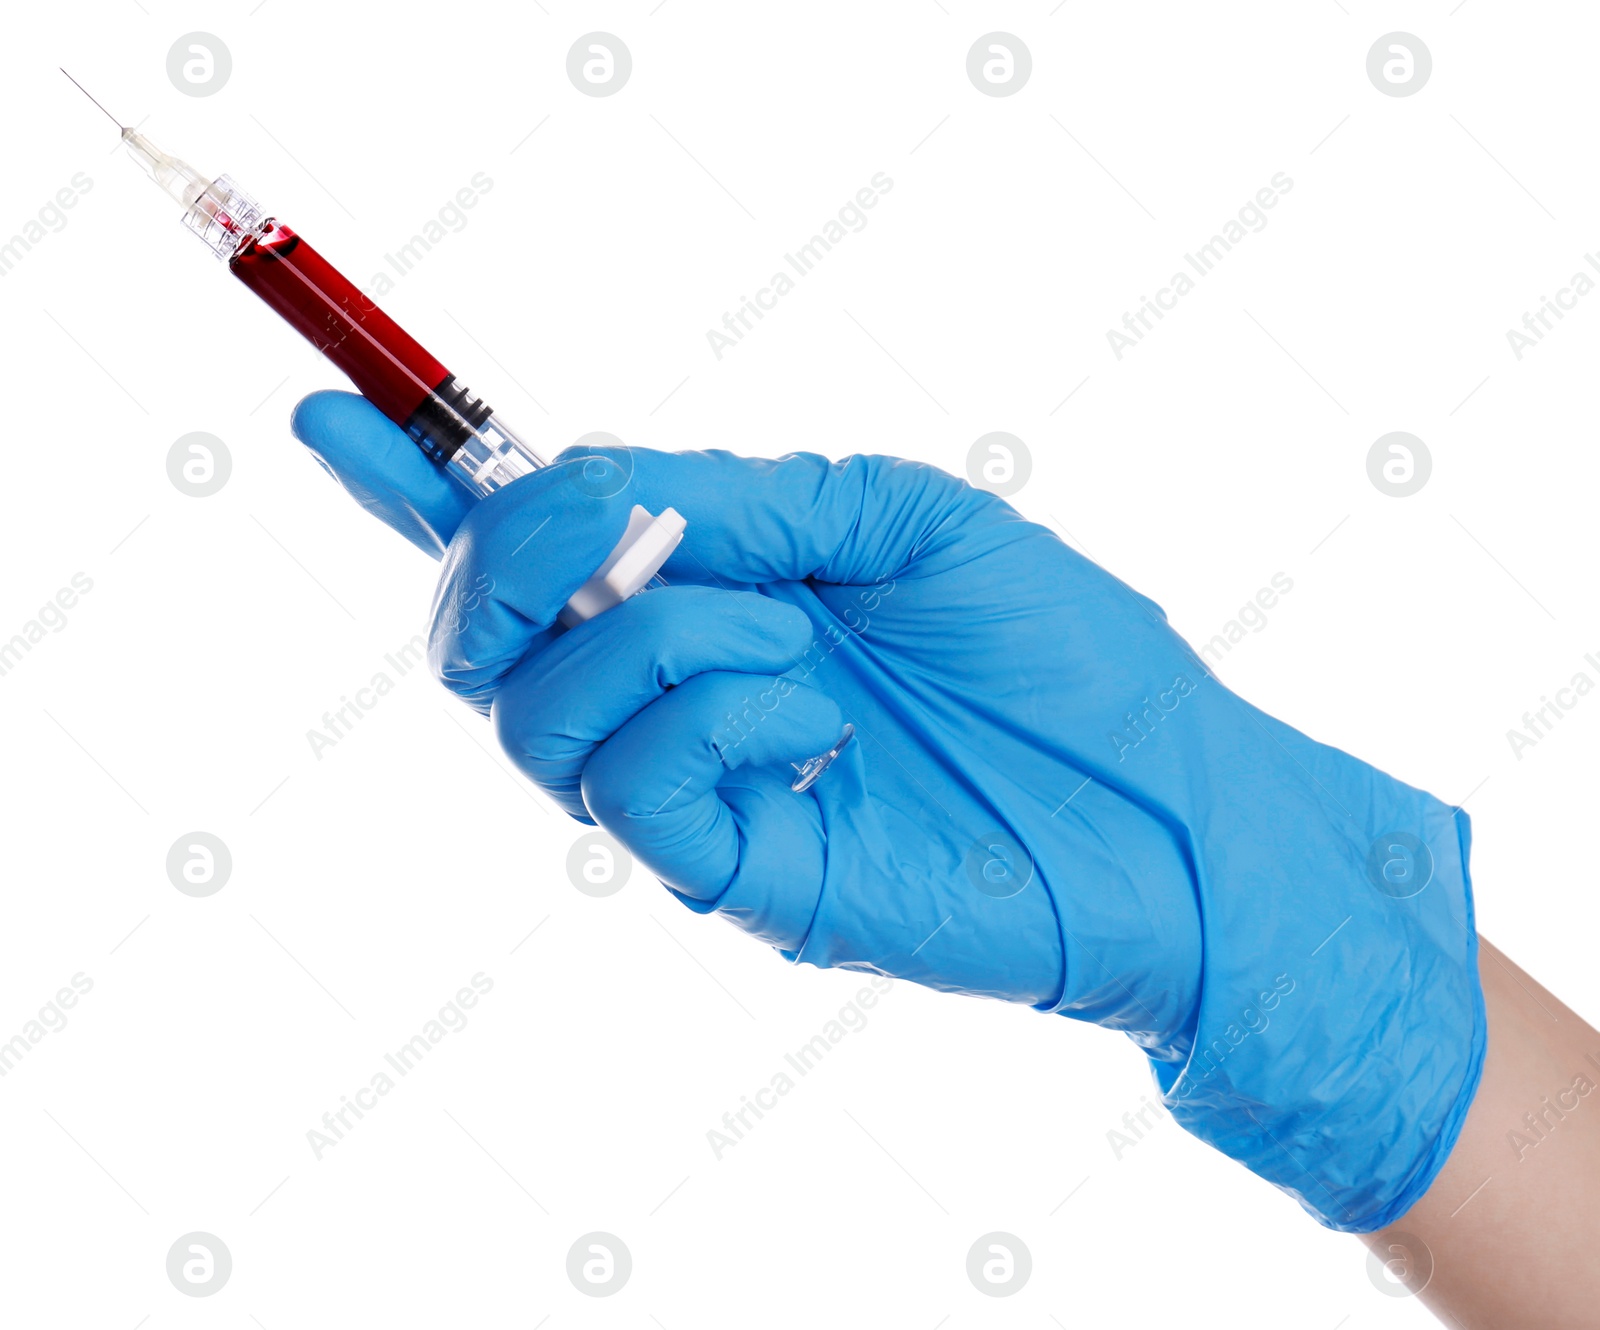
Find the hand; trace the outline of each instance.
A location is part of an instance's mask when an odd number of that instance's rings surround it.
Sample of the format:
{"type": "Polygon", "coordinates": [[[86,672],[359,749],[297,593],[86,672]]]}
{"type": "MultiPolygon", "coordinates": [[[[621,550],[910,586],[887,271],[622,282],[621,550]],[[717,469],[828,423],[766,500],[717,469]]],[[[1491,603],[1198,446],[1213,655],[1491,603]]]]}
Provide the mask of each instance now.
{"type": "Polygon", "coordinates": [[[881,457],[832,466],[816,456],[766,462],[713,453],[682,456],[644,452],[560,462],[475,505],[359,397],[318,393],[296,411],[296,430],[369,509],[444,562],[430,647],[445,686],[491,716],[509,757],[571,814],[604,825],[693,909],[716,911],[803,961],[876,970],[942,988],[1052,1006],[1062,1002],[1065,955],[1057,908],[1071,907],[1070,930],[1092,953],[1070,999],[1075,1012],[1139,1033],[1152,1048],[1170,1050],[1196,1000],[1199,972],[1198,918],[1180,845],[1161,821],[1101,781],[1059,741],[1093,668],[1094,639],[1072,630],[1088,596],[1137,625],[1159,626],[1159,611],[998,500],[931,468],[881,457]],[[690,523],[682,546],[663,571],[670,582],[567,632],[552,626],[563,600],[606,555],[633,503],[677,507],[690,523]],[[792,793],[793,763],[833,746],[848,719],[857,737],[811,792],[792,793]]]}
{"type": "Polygon", "coordinates": [[[1465,868],[1466,823],[1436,801],[1263,715],[1224,688],[1166,622],[1161,609],[995,498],[925,465],[889,458],[751,460],[727,454],[614,450],[568,456],[475,505],[362,399],[324,392],[300,403],[294,430],[363,505],[443,562],[429,649],[436,674],[465,701],[490,715],[509,757],[572,815],[604,825],[693,910],[720,913],[798,961],[884,972],[941,989],[1025,1002],[1126,1031],[1147,1051],[1174,1116],[1341,1228],[1374,1228],[1425,1188],[1452,1142],[1482,1063],[1482,1030],[1465,868]],[[633,503],[682,512],[689,530],[663,572],[669,582],[566,632],[555,624],[560,607],[617,542],[633,503]],[[793,764],[833,746],[847,720],[858,736],[810,792],[792,793],[793,764]],[[1384,1070],[1405,1067],[1404,1097],[1384,1070]]]}

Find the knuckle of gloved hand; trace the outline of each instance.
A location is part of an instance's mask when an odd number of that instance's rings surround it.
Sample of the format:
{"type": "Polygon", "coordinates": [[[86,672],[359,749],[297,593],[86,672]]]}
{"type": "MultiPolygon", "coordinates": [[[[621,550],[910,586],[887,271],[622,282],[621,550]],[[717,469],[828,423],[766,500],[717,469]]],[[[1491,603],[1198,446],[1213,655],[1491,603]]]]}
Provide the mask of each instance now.
{"type": "Polygon", "coordinates": [[[613,774],[608,772],[601,753],[596,753],[586,764],[580,778],[580,793],[583,804],[596,823],[627,843],[627,831],[630,817],[624,784],[613,774]]]}
{"type": "Polygon", "coordinates": [[[520,726],[515,710],[505,705],[505,694],[501,693],[495,699],[489,714],[496,740],[514,766],[566,814],[587,825],[596,825],[582,802],[581,782],[583,765],[593,746],[543,729],[531,732],[520,726]]]}
{"type": "Polygon", "coordinates": [[[439,683],[472,709],[485,716],[489,716],[498,691],[498,679],[486,679],[474,672],[459,672],[436,668],[435,673],[439,683]]]}
{"type": "Polygon", "coordinates": [[[485,715],[509,676],[521,661],[539,653],[552,637],[551,631],[527,631],[527,623],[501,605],[484,605],[471,612],[480,617],[467,628],[464,617],[454,627],[444,628],[437,621],[428,643],[428,660],[434,677],[444,687],[485,715]]]}
{"type": "Polygon", "coordinates": [[[480,712],[486,713],[505,676],[539,640],[540,633],[524,634],[522,621],[493,600],[490,579],[474,577],[466,581],[447,580],[441,584],[428,637],[427,656],[432,675],[444,687],[480,712]]]}
{"type": "MultiPolygon", "coordinates": [[[[627,842],[627,835],[636,833],[641,822],[652,822],[663,799],[658,791],[661,768],[646,770],[632,746],[626,744],[620,750],[614,742],[600,745],[584,764],[579,781],[583,804],[598,823],[627,842]]],[[[670,762],[677,753],[661,753],[660,763],[670,762]]],[[[688,795],[679,795],[680,801],[686,800],[688,795]]]]}
{"type": "Polygon", "coordinates": [[[530,778],[548,790],[576,790],[583,763],[596,746],[593,742],[565,733],[559,719],[562,712],[561,700],[542,694],[529,696],[526,690],[499,691],[493,700],[490,716],[496,739],[501,747],[530,778]]]}

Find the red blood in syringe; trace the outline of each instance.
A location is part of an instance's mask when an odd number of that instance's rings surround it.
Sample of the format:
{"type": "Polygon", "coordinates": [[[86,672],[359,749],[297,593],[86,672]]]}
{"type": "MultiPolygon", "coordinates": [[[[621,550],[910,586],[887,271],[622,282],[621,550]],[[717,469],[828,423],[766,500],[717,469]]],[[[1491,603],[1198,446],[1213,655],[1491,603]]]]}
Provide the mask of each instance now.
{"type": "Polygon", "coordinates": [[[454,381],[452,374],[314,249],[285,225],[276,224],[264,235],[247,240],[228,263],[232,272],[333,362],[373,404],[441,461],[455,451],[465,427],[478,425],[490,410],[454,381]]]}

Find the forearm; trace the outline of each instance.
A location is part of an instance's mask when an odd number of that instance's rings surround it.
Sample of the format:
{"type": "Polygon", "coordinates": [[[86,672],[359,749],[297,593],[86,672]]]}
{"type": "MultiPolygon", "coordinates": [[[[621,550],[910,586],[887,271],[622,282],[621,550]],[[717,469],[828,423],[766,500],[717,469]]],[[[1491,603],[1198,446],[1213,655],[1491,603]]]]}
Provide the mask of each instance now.
{"type": "Polygon", "coordinates": [[[1418,1296],[1446,1323],[1472,1330],[1574,1330],[1600,1323],[1600,1093],[1600,1034],[1485,940],[1480,939],[1480,971],[1488,1019],[1488,1050],[1481,1085],[1451,1156],[1426,1195],[1397,1224],[1367,1236],[1368,1243],[1413,1289],[1427,1279],[1418,1296]]]}

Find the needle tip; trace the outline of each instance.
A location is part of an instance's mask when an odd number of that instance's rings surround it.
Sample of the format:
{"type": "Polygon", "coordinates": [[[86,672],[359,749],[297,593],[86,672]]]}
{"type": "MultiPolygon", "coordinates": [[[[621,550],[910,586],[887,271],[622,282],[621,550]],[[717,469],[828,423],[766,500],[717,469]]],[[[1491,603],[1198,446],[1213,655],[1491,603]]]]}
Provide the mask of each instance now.
{"type": "Polygon", "coordinates": [[[125,128],[118,119],[114,116],[75,79],[62,67],[57,67],[77,88],[121,129],[125,128]]]}

